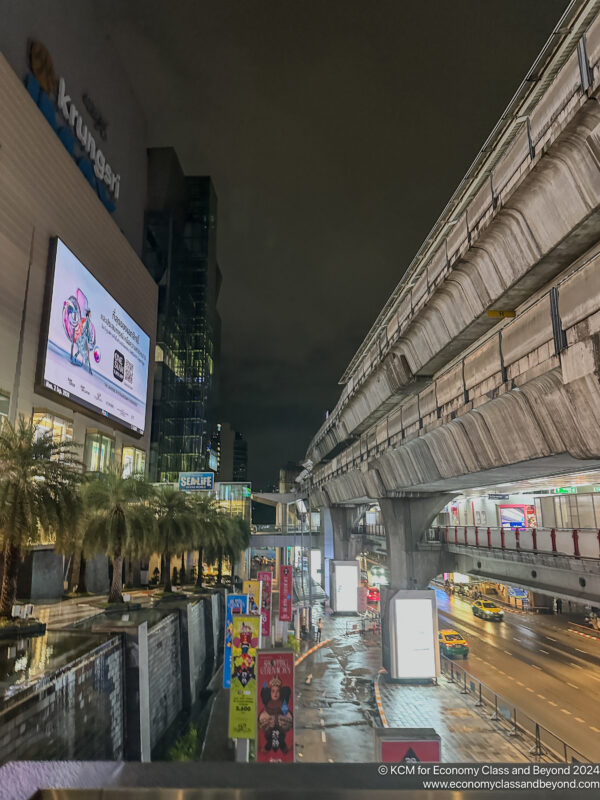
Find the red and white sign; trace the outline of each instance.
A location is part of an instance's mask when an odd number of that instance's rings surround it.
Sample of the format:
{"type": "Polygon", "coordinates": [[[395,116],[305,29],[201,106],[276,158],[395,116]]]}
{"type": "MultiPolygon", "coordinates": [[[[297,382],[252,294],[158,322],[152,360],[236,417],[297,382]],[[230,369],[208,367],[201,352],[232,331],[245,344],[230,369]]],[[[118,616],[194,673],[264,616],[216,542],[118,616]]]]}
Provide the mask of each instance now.
{"type": "Polygon", "coordinates": [[[424,740],[426,741],[381,741],[381,762],[396,763],[427,762],[440,762],[440,741],[424,740]]]}
{"type": "Polygon", "coordinates": [[[262,583],[261,610],[261,630],[262,636],[269,636],[271,632],[271,609],[272,587],[272,580],[273,576],[271,571],[261,571],[257,573],[257,577],[262,583]]]}
{"type": "Polygon", "coordinates": [[[279,594],[279,620],[282,622],[290,622],[292,619],[292,608],[293,602],[292,598],[293,590],[293,567],[290,565],[281,565],[280,569],[279,594]]]}
{"type": "Polygon", "coordinates": [[[257,731],[256,754],[257,762],[284,763],[294,763],[294,666],[295,654],[291,651],[283,650],[259,651],[257,655],[257,685],[258,689],[257,706],[257,731]]]}

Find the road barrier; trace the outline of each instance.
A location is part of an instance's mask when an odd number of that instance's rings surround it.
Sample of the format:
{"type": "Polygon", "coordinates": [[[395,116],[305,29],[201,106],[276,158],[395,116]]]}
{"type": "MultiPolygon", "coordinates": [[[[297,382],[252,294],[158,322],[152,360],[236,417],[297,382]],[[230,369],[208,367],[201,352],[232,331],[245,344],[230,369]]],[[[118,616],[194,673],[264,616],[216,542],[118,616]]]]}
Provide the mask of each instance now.
{"type": "Polygon", "coordinates": [[[442,674],[459,687],[462,694],[471,695],[476,699],[475,707],[492,710],[490,718],[506,731],[509,736],[522,736],[532,743],[530,754],[535,758],[549,757],[559,762],[589,763],[589,759],[571,746],[558,736],[545,728],[506,699],[496,693],[452,660],[442,656],[441,661],[442,674]]]}

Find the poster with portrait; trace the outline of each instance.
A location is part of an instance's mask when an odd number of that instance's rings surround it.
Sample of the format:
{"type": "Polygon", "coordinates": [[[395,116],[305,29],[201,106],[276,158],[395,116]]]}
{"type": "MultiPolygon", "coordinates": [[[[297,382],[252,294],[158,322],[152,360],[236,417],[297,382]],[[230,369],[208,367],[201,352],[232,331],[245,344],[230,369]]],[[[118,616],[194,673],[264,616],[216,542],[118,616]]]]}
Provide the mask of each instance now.
{"type": "Polygon", "coordinates": [[[228,594],[226,602],[225,641],[224,650],[223,688],[231,688],[232,662],[233,620],[235,615],[243,615],[247,614],[247,606],[248,600],[247,595],[239,594],[228,594]]]}
{"type": "Polygon", "coordinates": [[[295,656],[292,650],[268,650],[258,652],[257,667],[257,721],[256,758],[257,762],[286,763],[294,763],[294,672],[295,656]]]}
{"type": "Polygon", "coordinates": [[[261,571],[257,573],[257,578],[262,582],[261,599],[261,609],[262,631],[262,636],[269,636],[271,631],[271,610],[272,588],[272,572],[268,571],[261,571]]]}
{"type": "Polygon", "coordinates": [[[260,616],[261,602],[261,596],[262,592],[260,580],[243,580],[243,593],[248,595],[248,615],[256,615],[260,616]]]}
{"type": "Polygon", "coordinates": [[[279,596],[279,618],[280,622],[290,622],[292,618],[292,609],[293,567],[290,565],[280,565],[279,596]]]}
{"type": "Polygon", "coordinates": [[[232,646],[232,669],[230,695],[229,726],[229,737],[254,739],[256,735],[256,660],[259,642],[260,616],[237,615],[233,617],[232,646]]]}

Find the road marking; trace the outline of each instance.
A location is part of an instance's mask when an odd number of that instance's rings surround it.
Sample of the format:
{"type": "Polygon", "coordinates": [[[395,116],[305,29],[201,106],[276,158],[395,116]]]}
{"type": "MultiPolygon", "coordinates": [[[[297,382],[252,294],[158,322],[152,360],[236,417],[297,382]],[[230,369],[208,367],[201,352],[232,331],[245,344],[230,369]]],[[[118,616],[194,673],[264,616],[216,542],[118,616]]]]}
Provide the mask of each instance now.
{"type": "Polygon", "coordinates": [[[596,675],[589,674],[588,677],[598,681],[600,681],[600,677],[594,676],[596,675]]]}
{"type": "Polygon", "coordinates": [[[569,662],[571,666],[573,666],[580,669],[583,668],[580,665],[573,662],[569,662]]]}
{"type": "Polygon", "coordinates": [[[321,734],[322,742],[325,743],[326,741],[326,736],[325,731],[322,731],[321,734]]]}
{"type": "Polygon", "coordinates": [[[506,650],[504,650],[505,653],[512,656],[512,653],[510,651],[506,650]]]}
{"type": "Polygon", "coordinates": [[[512,680],[516,680],[515,679],[513,676],[509,675],[507,675],[508,679],[512,680]]]}
{"type": "Polygon", "coordinates": [[[321,726],[323,727],[325,726],[325,722],[323,718],[321,718],[320,721],[321,726]]]}
{"type": "Polygon", "coordinates": [[[563,708],[561,708],[561,712],[567,714],[567,715],[571,715],[571,712],[563,708]]]}
{"type": "Polygon", "coordinates": [[[520,681],[516,681],[518,686],[522,686],[526,685],[524,683],[520,681]]]}
{"type": "Polygon", "coordinates": [[[551,701],[548,701],[550,705],[554,706],[552,707],[557,707],[558,704],[557,703],[550,700],[551,701]]]}
{"type": "Polygon", "coordinates": [[[600,729],[594,726],[589,726],[591,730],[592,730],[597,733],[600,733],[600,729]]]}
{"type": "Polygon", "coordinates": [[[581,723],[583,723],[586,721],[578,717],[574,717],[575,720],[581,723]]]}
{"type": "Polygon", "coordinates": [[[544,650],[540,648],[539,647],[539,651],[545,654],[549,654],[549,651],[544,650]]]}
{"type": "Polygon", "coordinates": [[[533,664],[530,665],[530,666],[537,669],[541,671],[543,671],[542,668],[537,665],[533,664]]]}
{"type": "Polygon", "coordinates": [[[535,690],[529,687],[526,687],[526,690],[532,693],[534,693],[535,690]]]}
{"type": "Polygon", "coordinates": [[[579,687],[569,682],[567,682],[567,685],[571,686],[571,687],[576,689],[579,690],[579,687]]]}
{"type": "Polygon", "coordinates": [[[503,675],[507,675],[506,674],[504,671],[500,670],[497,670],[499,671],[499,674],[503,675]]]}
{"type": "Polygon", "coordinates": [[[297,753],[298,757],[303,757],[303,753],[301,752],[299,752],[297,753]]]}
{"type": "Polygon", "coordinates": [[[587,652],[582,650],[583,649],[578,648],[574,648],[579,652],[587,655],[587,652]]]}
{"type": "Polygon", "coordinates": [[[544,637],[552,641],[556,641],[558,640],[550,636],[545,635],[547,636],[544,637]]]}
{"type": "Polygon", "coordinates": [[[537,696],[541,699],[546,699],[545,696],[542,695],[538,693],[537,696]]]}
{"type": "Polygon", "coordinates": [[[331,758],[329,758],[328,761],[330,763],[334,763],[334,760],[331,758]]]}

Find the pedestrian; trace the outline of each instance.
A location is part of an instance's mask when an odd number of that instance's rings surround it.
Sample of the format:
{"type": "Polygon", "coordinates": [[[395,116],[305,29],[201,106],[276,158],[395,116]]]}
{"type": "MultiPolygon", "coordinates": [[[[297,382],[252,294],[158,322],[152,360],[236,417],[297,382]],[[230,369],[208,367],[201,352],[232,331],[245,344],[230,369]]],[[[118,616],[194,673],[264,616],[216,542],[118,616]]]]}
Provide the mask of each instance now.
{"type": "Polygon", "coordinates": [[[562,600],[561,598],[557,598],[556,603],[556,610],[557,614],[561,614],[562,612],[562,600]]]}
{"type": "Polygon", "coordinates": [[[323,625],[322,618],[319,618],[317,626],[317,642],[321,642],[323,625]]]}

